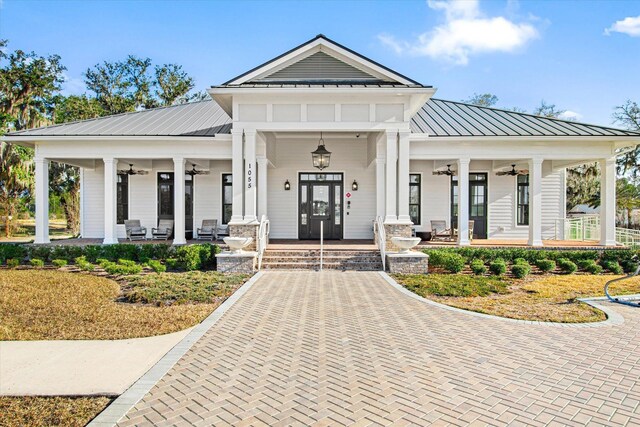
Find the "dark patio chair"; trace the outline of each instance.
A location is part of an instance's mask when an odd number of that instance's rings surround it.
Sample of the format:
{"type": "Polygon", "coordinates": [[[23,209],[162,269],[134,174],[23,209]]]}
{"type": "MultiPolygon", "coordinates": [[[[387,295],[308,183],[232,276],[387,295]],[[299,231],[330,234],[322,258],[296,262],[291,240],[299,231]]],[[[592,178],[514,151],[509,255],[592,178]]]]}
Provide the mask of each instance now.
{"type": "Polygon", "coordinates": [[[157,228],[152,228],[152,238],[155,240],[169,240],[173,235],[174,220],[160,219],[157,228]]]}

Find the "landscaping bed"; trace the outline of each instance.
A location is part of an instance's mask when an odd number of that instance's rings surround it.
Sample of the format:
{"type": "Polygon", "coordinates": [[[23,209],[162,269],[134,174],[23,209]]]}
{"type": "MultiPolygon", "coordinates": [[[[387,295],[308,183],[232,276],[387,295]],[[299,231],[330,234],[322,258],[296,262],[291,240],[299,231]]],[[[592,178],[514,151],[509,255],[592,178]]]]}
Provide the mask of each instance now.
{"type": "MultiPolygon", "coordinates": [[[[521,249],[509,249],[501,250],[464,248],[438,250],[424,250],[430,257],[430,275],[394,275],[395,279],[408,289],[426,298],[458,308],[515,319],[567,323],[604,321],[607,317],[602,311],[579,301],[578,298],[599,297],[604,296],[604,284],[624,272],[634,271],[637,265],[631,258],[639,252],[632,250],[598,251],[552,251],[521,249]]],[[[619,295],[640,293],[640,276],[632,279],[614,284],[609,290],[614,294],[619,295]]]]}
{"type": "Polygon", "coordinates": [[[77,427],[84,426],[102,411],[113,400],[108,397],[97,396],[85,397],[41,397],[30,396],[26,397],[0,397],[0,426],[7,427],[12,426],[28,426],[32,427],[59,426],[77,427]]]}

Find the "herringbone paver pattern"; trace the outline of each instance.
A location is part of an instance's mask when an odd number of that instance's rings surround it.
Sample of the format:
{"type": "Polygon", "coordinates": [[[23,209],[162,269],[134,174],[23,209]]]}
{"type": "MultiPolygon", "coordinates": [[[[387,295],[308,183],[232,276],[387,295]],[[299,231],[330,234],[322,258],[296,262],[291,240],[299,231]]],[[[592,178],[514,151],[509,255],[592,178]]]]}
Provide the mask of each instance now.
{"type": "Polygon", "coordinates": [[[121,425],[422,425],[640,425],[640,310],[616,305],[615,309],[625,317],[624,325],[593,328],[570,328],[523,324],[471,316],[434,307],[403,295],[384,281],[376,272],[267,272],[123,419],[121,425]]]}

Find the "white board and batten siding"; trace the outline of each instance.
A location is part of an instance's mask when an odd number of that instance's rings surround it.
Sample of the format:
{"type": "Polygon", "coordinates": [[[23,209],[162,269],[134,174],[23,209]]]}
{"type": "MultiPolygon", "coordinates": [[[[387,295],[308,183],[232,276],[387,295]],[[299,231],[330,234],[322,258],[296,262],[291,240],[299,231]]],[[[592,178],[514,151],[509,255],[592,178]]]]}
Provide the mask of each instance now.
{"type": "MultiPolygon", "coordinates": [[[[492,170],[492,161],[475,161],[470,162],[470,172],[487,173],[488,181],[488,239],[528,239],[528,226],[518,226],[516,215],[517,205],[516,178],[509,176],[497,176],[492,170]]],[[[433,161],[412,160],[410,165],[411,173],[420,173],[422,178],[421,197],[421,224],[415,228],[419,231],[431,231],[430,220],[446,220],[450,226],[451,214],[451,190],[450,177],[443,175],[433,175],[433,161]]],[[[549,239],[554,237],[556,219],[565,216],[565,179],[564,170],[551,171],[551,161],[545,161],[543,165],[542,194],[543,194],[542,227],[543,239],[549,239]]]]}

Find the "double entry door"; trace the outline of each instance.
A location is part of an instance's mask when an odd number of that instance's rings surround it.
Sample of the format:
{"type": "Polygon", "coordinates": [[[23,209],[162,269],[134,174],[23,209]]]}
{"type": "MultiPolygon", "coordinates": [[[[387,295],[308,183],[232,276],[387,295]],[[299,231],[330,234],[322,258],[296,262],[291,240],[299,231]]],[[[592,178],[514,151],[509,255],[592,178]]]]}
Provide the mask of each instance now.
{"type": "MultiPolygon", "coordinates": [[[[174,172],[159,172],[157,182],[158,197],[157,198],[157,212],[158,220],[163,219],[174,220],[174,172]]],[[[185,175],[185,228],[186,234],[185,238],[191,239],[193,234],[193,177],[190,175],[185,175]]]]}
{"type": "Polygon", "coordinates": [[[343,233],[343,211],[342,207],[343,179],[343,173],[299,173],[299,239],[319,239],[322,231],[324,239],[342,239],[343,233]]]}

